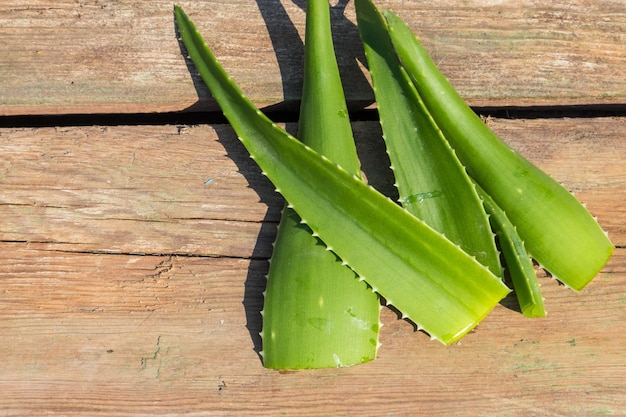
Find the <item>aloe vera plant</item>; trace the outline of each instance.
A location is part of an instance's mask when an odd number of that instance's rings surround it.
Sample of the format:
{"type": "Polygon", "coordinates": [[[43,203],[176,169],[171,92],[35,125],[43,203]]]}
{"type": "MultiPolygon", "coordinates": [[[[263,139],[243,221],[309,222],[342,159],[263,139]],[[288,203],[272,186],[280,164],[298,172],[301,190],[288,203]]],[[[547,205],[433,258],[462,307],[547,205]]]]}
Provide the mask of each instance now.
{"type": "Polygon", "coordinates": [[[491,223],[498,237],[501,249],[503,253],[509,273],[513,282],[513,287],[522,313],[527,317],[545,317],[546,313],[540,288],[531,259],[526,250],[524,243],[517,232],[516,228],[507,217],[505,213],[485,191],[478,187],[478,191],[489,214],[491,223]]]}
{"type": "Polygon", "coordinates": [[[356,0],[357,20],[360,33],[364,46],[384,136],[400,196],[399,202],[409,211],[443,234],[485,265],[499,277],[502,273],[499,256],[486,212],[470,178],[427,110],[395,53],[383,19],[372,3],[366,0],[356,0]]]}
{"type": "MultiPolygon", "coordinates": [[[[265,367],[280,369],[322,368],[353,365],[373,360],[377,353],[380,304],[378,296],[329,250],[324,245],[301,220],[293,209],[286,207],[281,218],[270,264],[263,314],[263,358],[265,367]]],[[[301,141],[338,164],[355,176],[360,176],[360,167],[332,42],[329,4],[327,0],[307,0],[304,77],[298,136],[301,141]]]]}
{"type": "Polygon", "coordinates": [[[614,247],[595,219],[575,197],[556,181],[509,147],[494,134],[466,104],[438,69],[423,46],[405,23],[391,11],[383,9],[394,48],[431,115],[454,149],[470,175],[492,198],[516,227],[531,256],[556,278],[573,289],[580,290],[595,277],[611,256],[614,247]]]}
{"type": "Polygon", "coordinates": [[[510,290],[487,268],[442,235],[349,172],[300,142],[271,121],[250,102],[225,72],[193,24],[179,6],[174,9],[179,32],[191,59],[242,142],[252,157],[296,212],[317,236],[365,281],[432,337],[446,344],[457,340],[473,328],[510,290]]]}

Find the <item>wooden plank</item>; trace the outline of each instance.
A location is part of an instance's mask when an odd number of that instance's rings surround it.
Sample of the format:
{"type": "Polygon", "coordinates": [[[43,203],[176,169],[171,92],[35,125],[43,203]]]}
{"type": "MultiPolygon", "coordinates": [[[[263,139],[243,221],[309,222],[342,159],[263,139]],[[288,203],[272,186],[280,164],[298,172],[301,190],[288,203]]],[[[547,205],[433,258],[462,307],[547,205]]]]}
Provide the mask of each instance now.
{"type": "MultiPolygon", "coordinates": [[[[43,244],[59,250],[117,253],[175,254],[207,256],[267,257],[283,201],[249,158],[229,126],[205,126],[192,127],[174,126],[141,126],[17,129],[0,129],[1,170],[0,240],[43,244]]],[[[599,119],[489,120],[495,131],[521,153],[575,192],[619,244],[626,244],[626,214],[622,203],[626,200],[626,171],[624,159],[626,152],[625,118],[597,118],[599,119]]],[[[379,127],[376,122],[359,122],[354,125],[364,172],[371,184],[388,194],[393,194],[393,180],[388,169],[380,169],[387,164],[379,127]]]]}
{"type": "Polygon", "coordinates": [[[281,200],[272,190],[271,183],[254,173],[258,171],[234,136],[229,126],[210,127],[187,128],[174,126],[140,127],[19,129],[3,133],[3,169],[2,240],[44,242],[64,250],[88,251],[195,254],[209,256],[251,256],[269,203],[274,209],[268,214],[277,218],[281,200]]]}
{"type": "MultiPolygon", "coordinates": [[[[216,110],[215,104],[192,70],[191,74],[175,37],[171,1],[121,1],[5,0],[0,8],[0,115],[88,113],[131,113],[191,110],[216,110]]],[[[527,1],[447,0],[433,3],[381,0],[377,4],[397,11],[420,36],[446,75],[472,105],[529,105],[625,103],[626,82],[620,70],[626,66],[626,13],[621,3],[613,0],[583,0],[548,2],[527,1]]],[[[233,77],[259,107],[283,103],[294,110],[300,95],[304,14],[300,2],[272,0],[218,0],[211,3],[181,2],[233,77]]],[[[339,2],[333,12],[333,22],[337,35],[337,53],[351,107],[359,108],[370,103],[373,96],[362,70],[364,61],[356,27],[353,3],[339,2]]]]}
{"type": "MultiPolygon", "coordinates": [[[[626,265],[626,119],[620,118],[581,119],[487,120],[506,142],[577,193],[619,246],[610,262],[590,285],[578,294],[539,274],[549,314],[546,319],[524,319],[511,296],[503,301],[476,330],[453,346],[443,347],[398,318],[392,310],[382,309],[381,347],[377,361],[351,368],[296,373],[265,370],[259,357],[263,279],[282,201],[245,153],[229,126],[135,126],[25,129],[0,129],[0,333],[3,337],[0,352],[0,414],[5,415],[132,416],[196,414],[233,416],[318,415],[594,416],[626,413],[624,340],[626,265]]],[[[364,171],[372,185],[393,194],[378,125],[372,121],[353,124],[364,171]]]]}
{"type": "Polygon", "coordinates": [[[626,276],[626,250],[620,248],[599,277],[580,293],[576,294],[544,276],[540,277],[549,313],[547,319],[524,319],[509,298],[503,302],[470,334],[453,346],[444,347],[401,320],[390,310],[382,309],[381,348],[375,361],[350,368],[297,372],[278,372],[264,369],[257,353],[266,262],[241,259],[63,253],[29,248],[24,243],[0,243],[0,331],[4,339],[0,347],[0,415],[129,416],[176,415],[301,416],[352,415],[541,416],[583,416],[620,415],[626,412],[626,393],[623,382],[626,366],[622,340],[626,330],[624,308],[626,276]]]}

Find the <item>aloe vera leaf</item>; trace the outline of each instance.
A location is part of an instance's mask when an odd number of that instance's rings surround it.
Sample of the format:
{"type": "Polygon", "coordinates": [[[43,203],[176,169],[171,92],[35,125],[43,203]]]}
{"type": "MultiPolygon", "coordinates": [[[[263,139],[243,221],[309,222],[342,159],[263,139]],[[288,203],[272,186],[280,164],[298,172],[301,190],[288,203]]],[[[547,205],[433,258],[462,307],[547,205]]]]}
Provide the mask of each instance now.
{"type": "Polygon", "coordinates": [[[437,68],[425,49],[410,29],[399,17],[389,10],[384,10],[391,38],[395,49],[428,109],[472,177],[494,200],[505,212],[524,240],[529,254],[556,278],[573,289],[580,290],[595,277],[611,256],[614,247],[596,220],[576,198],[560,184],[512,149],[497,137],[467,105],[437,68]]]}
{"type": "Polygon", "coordinates": [[[506,214],[484,190],[477,185],[477,189],[490,216],[490,220],[498,238],[499,244],[506,262],[506,267],[513,283],[513,288],[523,315],[530,318],[545,317],[546,313],[540,287],[532,261],[525,248],[524,243],[517,232],[516,228],[508,218],[506,214]]]}
{"type": "Polygon", "coordinates": [[[263,349],[262,354],[265,367],[275,369],[313,369],[355,365],[373,360],[377,353],[380,305],[377,295],[331,252],[326,250],[325,245],[313,235],[294,210],[285,208],[280,222],[269,271],[263,314],[263,349]]]}
{"type": "MultiPolygon", "coordinates": [[[[277,369],[308,369],[355,365],[375,359],[377,350],[380,306],[378,296],[345,265],[316,238],[292,208],[284,207],[270,264],[263,314],[263,358],[265,367],[277,369]]],[[[340,165],[353,175],[360,175],[360,168],[333,46],[330,22],[330,7],[327,0],[307,0],[306,16],[304,79],[298,136],[301,141],[340,165]]]]}
{"type": "Polygon", "coordinates": [[[453,243],[361,180],[297,140],[270,120],[257,109],[228,76],[182,9],[176,6],[175,15],[181,38],[195,66],[250,155],[314,233],[351,268],[377,292],[433,338],[447,344],[456,341],[477,325],[510,290],[484,266],[453,243]]]}
{"type": "Polygon", "coordinates": [[[499,255],[486,212],[470,178],[427,110],[395,53],[383,18],[370,0],[355,0],[357,20],[371,76],[381,124],[387,148],[400,197],[399,201],[406,209],[457,244],[469,254],[474,256],[496,275],[501,276],[502,272],[499,255]]]}

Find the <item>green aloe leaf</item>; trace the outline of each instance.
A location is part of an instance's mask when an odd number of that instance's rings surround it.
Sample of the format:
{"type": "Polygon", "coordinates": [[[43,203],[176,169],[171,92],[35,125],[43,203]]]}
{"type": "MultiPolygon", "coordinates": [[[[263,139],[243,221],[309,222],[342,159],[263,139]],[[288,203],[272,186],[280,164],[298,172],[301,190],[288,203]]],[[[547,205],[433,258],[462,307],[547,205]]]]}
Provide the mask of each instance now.
{"type": "MultiPolygon", "coordinates": [[[[270,266],[263,315],[263,357],[265,367],[280,369],[322,368],[353,365],[373,360],[377,353],[380,305],[377,295],[331,252],[324,245],[301,220],[292,208],[285,207],[281,218],[270,266]]],[[[298,136],[301,141],[340,165],[353,175],[360,175],[360,168],[341,82],[333,47],[330,20],[330,8],[327,0],[307,0],[306,16],[304,79],[298,136]]]]}
{"type": "Polygon", "coordinates": [[[457,340],[477,325],[510,290],[485,267],[443,236],[347,171],[294,138],[262,114],[243,94],[222,68],[193,24],[179,6],[174,9],[180,35],[194,64],[250,155],[309,227],[334,252],[377,292],[433,337],[444,343],[450,343],[457,340]]]}
{"type": "Polygon", "coordinates": [[[540,288],[532,261],[525,248],[524,243],[517,232],[516,228],[511,222],[503,211],[484,190],[478,188],[485,207],[490,215],[490,220],[498,238],[500,245],[519,305],[524,316],[532,318],[537,317],[545,317],[546,313],[540,288]]]}
{"type": "Polygon", "coordinates": [[[383,19],[370,0],[356,0],[357,21],[364,46],[384,136],[400,196],[399,202],[409,211],[454,242],[485,265],[496,275],[502,275],[502,270],[498,252],[486,212],[471,180],[452,149],[427,110],[395,53],[383,19]]]}
{"type": "Polygon", "coordinates": [[[429,111],[471,176],[493,199],[505,212],[522,237],[531,256],[535,259],[556,278],[573,289],[580,290],[595,277],[611,256],[614,247],[597,222],[577,199],[556,181],[509,147],[494,134],[467,105],[437,68],[425,49],[409,28],[399,17],[389,10],[384,10],[391,38],[395,49],[429,111]]]}

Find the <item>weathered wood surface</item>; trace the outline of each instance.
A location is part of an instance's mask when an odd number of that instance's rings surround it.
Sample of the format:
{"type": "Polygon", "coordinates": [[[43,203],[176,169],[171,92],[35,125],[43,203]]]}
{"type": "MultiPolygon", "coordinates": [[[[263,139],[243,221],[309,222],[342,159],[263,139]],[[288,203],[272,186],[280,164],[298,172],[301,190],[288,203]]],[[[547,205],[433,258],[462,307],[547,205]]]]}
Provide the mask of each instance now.
{"type": "MultiPolygon", "coordinates": [[[[454,345],[445,348],[383,308],[380,357],[373,362],[351,368],[301,372],[277,372],[264,369],[258,355],[262,290],[281,200],[251,161],[228,126],[139,126],[20,129],[0,129],[0,335],[0,415],[126,416],[207,415],[523,416],[593,416],[626,414],[626,357],[623,353],[626,292],[626,118],[488,120],[506,142],[578,194],[619,247],[610,262],[587,288],[576,294],[544,275],[540,277],[549,313],[547,319],[524,319],[512,298],[503,301],[476,330],[454,345]]],[[[393,192],[379,129],[375,121],[354,123],[363,169],[371,183],[388,193],[393,192]]]]}
{"type": "MultiPolygon", "coordinates": [[[[127,416],[188,415],[541,416],[626,415],[624,335],[626,331],[626,118],[488,120],[505,141],[577,194],[619,246],[610,262],[587,288],[575,294],[540,272],[549,317],[539,320],[523,319],[513,298],[505,299],[474,332],[453,346],[441,347],[384,307],[379,359],[353,368],[300,372],[277,372],[264,369],[258,355],[264,277],[282,201],[242,148],[229,126],[109,126],[0,129],[0,367],[0,415],[127,416]]],[[[3,0],[0,9],[0,115],[15,115],[172,112],[217,109],[175,40],[171,1],[123,0],[3,0]]],[[[394,9],[417,31],[444,72],[470,104],[488,106],[565,106],[575,104],[624,104],[626,100],[626,10],[622,0],[523,1],[497,0],[443,0],[436,3],[388,0],[377,4],[394,9]]],[[[233,77],[257,105],[297,109],[302,71],[303,0],[217,0],[209,2],[180,1],[233,77]]],[[[339,62],[352,109],[369,106],[372,100],[356,29],[353,4],[341,0],[333,12],[339,62]]],[[[370,183],[389,195],[394,193],[377,122],[354,123],[363,169],[370,183]]]]}
{"type": "MultiPolygon", "coordinates": [[[[87,113],[153,112],[216,109],[206,90],[196,82],[195,87],[175,36],[171,0],[30,0],[2,0],[0,8],[0,115],[87,113]]],[[[626,97],[626,9],[622,0],[562,0],[558,1],[516,0],[448,0],[433,2],[413,2],[402,0],[381,0],[377,4],[397,11],[421,37],[444,72],[470,104],[487,106],[616,103],[624,104],[626,97]]],[[[267,106],[285,102],[293,107],[300,96],[304,23],[303,0],[216,0],[211,2],[181,1],[228,71],[258,105],[267,106]]],[[[372,94],[362,70],[363,56],[356,29],[353,3],[341,0],[335,8],[333,22],[337,35],[337,51],[348,98],[355,109],[371,103],[372,94]]]]}

